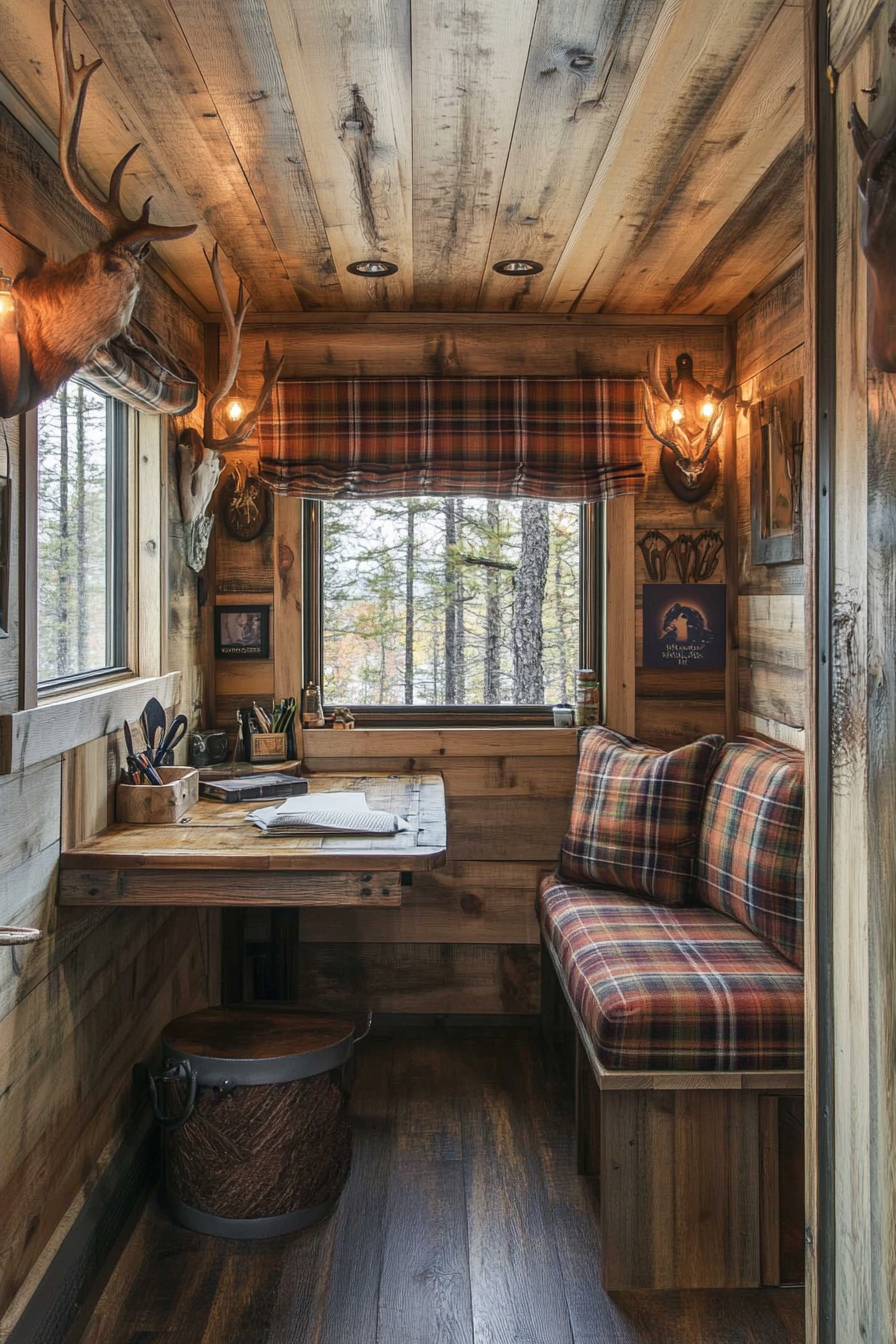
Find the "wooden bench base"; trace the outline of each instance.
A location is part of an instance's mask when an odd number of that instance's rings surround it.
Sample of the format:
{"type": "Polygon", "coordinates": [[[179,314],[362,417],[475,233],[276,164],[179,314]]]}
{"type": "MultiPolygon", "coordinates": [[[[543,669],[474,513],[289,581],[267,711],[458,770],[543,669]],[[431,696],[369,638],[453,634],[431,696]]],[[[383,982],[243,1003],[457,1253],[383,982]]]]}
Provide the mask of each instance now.
{"type": "Polygon", "coordinates": [[[599,1176],[604,1286],[608,1291],[638,1289],[745,1288],[781,1283],[781,1167],[778,1138],[778,1097],[787,1097],[798,1105],[803,1084],[802,1072],[721,1074],[621,1073],[603,1069],[568,993],[554,948],[545,944],[577,1030],[577,1127],[581,1169],[599,1176]]]}

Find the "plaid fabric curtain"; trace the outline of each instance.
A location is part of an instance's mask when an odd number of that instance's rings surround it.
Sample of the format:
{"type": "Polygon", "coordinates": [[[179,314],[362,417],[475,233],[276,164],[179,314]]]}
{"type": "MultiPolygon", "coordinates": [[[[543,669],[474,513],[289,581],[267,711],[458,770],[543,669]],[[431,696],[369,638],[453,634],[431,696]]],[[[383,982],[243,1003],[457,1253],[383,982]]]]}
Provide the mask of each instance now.
{"type": "Polygon", "coordinates": [[[198,377],[171,353],[149,328],[136,319],[132,320],[122,335],[99,349],[82,370],[99,389],[140,411],[152,414],[186,414],[196,406],[199,393],[198,377]]]}
{"type": "Polygon", "coordinates": [[[641,459],[642,420],[640,386],[636,380],[600,378],[552,379],[500,378],[393,378],[280,381],[259,423],[260,477],[274,492],[316,498],[429,495],[521,496],[570,501],[595,501],[639,491],[645,476],[641,459]]]}

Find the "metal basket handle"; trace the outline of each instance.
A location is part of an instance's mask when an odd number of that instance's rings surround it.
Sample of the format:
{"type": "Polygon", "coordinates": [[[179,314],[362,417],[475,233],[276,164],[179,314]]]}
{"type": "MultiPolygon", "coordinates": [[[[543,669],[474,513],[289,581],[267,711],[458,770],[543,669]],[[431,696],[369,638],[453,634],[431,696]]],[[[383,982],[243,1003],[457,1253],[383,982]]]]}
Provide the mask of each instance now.
{"type": "Polygon", "coordinates": [[[198,1083],[198,1075],[185,1060],[170,1065],[160,1075],[154,1075],[150,1072],[148,1076],[148,1083],[153,1114],[160,1127],[167,1131],[173,1131],[183,1126],[191,1117],[195,1106],[198,1083]],[[182,1113],[178,1116],[170,1116],[162,1112],[159,1101],[158,1083],[170,1083],[181,1081],[188,1083],[188,1096],[182,1113]]]}

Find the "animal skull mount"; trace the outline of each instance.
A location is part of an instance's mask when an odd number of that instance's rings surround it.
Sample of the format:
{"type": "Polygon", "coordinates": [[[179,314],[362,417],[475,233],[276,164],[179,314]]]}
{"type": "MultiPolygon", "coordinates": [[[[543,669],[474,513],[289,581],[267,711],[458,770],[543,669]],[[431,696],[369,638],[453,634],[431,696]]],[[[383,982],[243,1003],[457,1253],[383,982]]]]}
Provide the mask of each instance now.
{"type": "Polygon", "coordinates": [[[179,468],[179,491],[185,538],[185,554],[189,567],[199,574],[204,568],[215,515],[206,513],[223,468],[222,452],[236,447],[249,437],[270,397],[282,369],[284,356],[274,365],[267,345],[265,351],[265,380],[254,405],[230,433],[222,437],[215,437],[214,420],[216,409],[235,383],[241,356],[241,329],[250,301],[240,280],[236,311],[232,308],[223,282],[216,245],[210,257],[206,254],[222,313],[229,344],[228,361],[216,387],[207,398],[202,436],[192,429],[183,430],[178,440],[179,468]]]}
{"type": "Polygon", "coordinates": [[[870,314],[869,355],[875,366],[884,372],[896,372],[896,124],[883,136],[875,138],[853,103],[850,108],[849,125],[855,147],[861,159],[857,182],[861,205],[861,243],[869,268],[869,302],[870,314]]]}
{"type": "Polygon", "coordinates": [[[724,394],[710,385],[704,386],[693,378],[693,358],[685,352],[676,358],[676,378],[667,386],[661,375],[661,348],[658,344],[648,358],[648,378],[643,380],[645,392],[645,419],[651,435],[662,445],[661,468],[668,484],[677,497],[686,502],[695,502],[707,494],[718,478],[720,466],[717,444],[724,425],[724,400],[736,390],[732,386],[724,394]]]}
{"type": "Polygon", "coordinates": [[[4,321],[0,335],[0,418],[7,418],[37,406],[88,361],[99,348],[122,333],[131,319],[140,284],[141,266],[153,241],[180,239],[194,232],[196,225],[162,226],[150,223],[148,198],[138,219],[130,219],[121,207],[120,194],[125,168],[140,145],[132,146],[112,171],[107,198],[100,199],[78,161],[78,143],[88,84],[103,61],[74,64],[66,6],[51,0],[51,24],[60,103],[60,167],[72,195],[109,231],[109,240],[61,265],[47,260],[35,273],[24,272],[10,287],[15,301],[15,323],[4,321]]]}

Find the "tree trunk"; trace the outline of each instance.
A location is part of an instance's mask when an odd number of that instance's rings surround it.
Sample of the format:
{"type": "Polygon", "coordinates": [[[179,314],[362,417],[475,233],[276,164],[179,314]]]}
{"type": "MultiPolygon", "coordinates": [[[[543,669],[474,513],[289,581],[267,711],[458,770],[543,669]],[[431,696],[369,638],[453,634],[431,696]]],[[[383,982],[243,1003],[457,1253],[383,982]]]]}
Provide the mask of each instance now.
{"type": "MultiPolygon", "coordinates": [[[[462,705],[466,702],[465,659],[464,585],[463,568],[455,563],[454,577],[455,627],[455,651],[454,655],[455,675],[455,703],[462,705]]],[[[456,504],[456,554],[461,554],[463,543],[464,504],[462,499],[457,499],[456,504]]]]}
{"type": "Polygon", "coordinates": [[[64,384],[59,393],[60,421],[59,497],[59,565],[57,607],[56,653],[56,676],[63,676],[69,674],[69,604],[71,576],[70,572],[71,562],[69,536],[69,510],[68,423],[68,388],[64,384]]]}
{"type": "Polygon", "coordinates": [[[76,495],[77,541],[76,555],[77,563],[77,671],[83,671],[87,666],[88,661],[87,638],[88,633],[87,616],[87,511],[85,475],[85,399],[83,385],[78,384],[76,403],[76,495]]]}
{"type": "Polygon", "coordinates": [[[543,629],[542,609],[545,595],[549,552],[549,534],[548,505],[546,501],[525,499],[522,503],[520,561],[515,577],[513,620],[513,657],[514,699],[517,704],[542,704],[544,700],[543,629]]]}
{"type": "Polygon", "coordinates": [[[457,612],[456,593],[456,522],[455,499],[448,498],[444,500],[445,534],[445,561],[444,578],[445,586],[444,685],[444,703],[450,705],[457,703],[456,682],[456,616],[457,612]]]}
{"type": "Polygon", "coordinates": [[[415,562],[415,512],[413,504],[409,502],[407,506],[407,532],[405,566],[405,666],[404,671],[405,693],[405,703],[409,705],[414,704],[414,584],[415,562]]]}
{"type": "MultiPolygon", "coordinates": [[[[501,633],[500,572],[497,567],[487,567],[486,572],[486,614],[485,637],[484,696],[485,704],[497,704],[501,703],[500,642],[501,633]]],[[[500,506],[497,500],[489,500],[487,506],[487,526],[488,532],[487,553],[490,560],[497,560],[500,550],[500,506]]]]}
{"type": "Polygon", "coordinates": [[[558,547],[556,555],[554,571],[556,623],[559,655],[559,693],[561,702],[568,702],[570,698],[569,681],[569,671],[564,623],[561,558],[558,547]]]}

